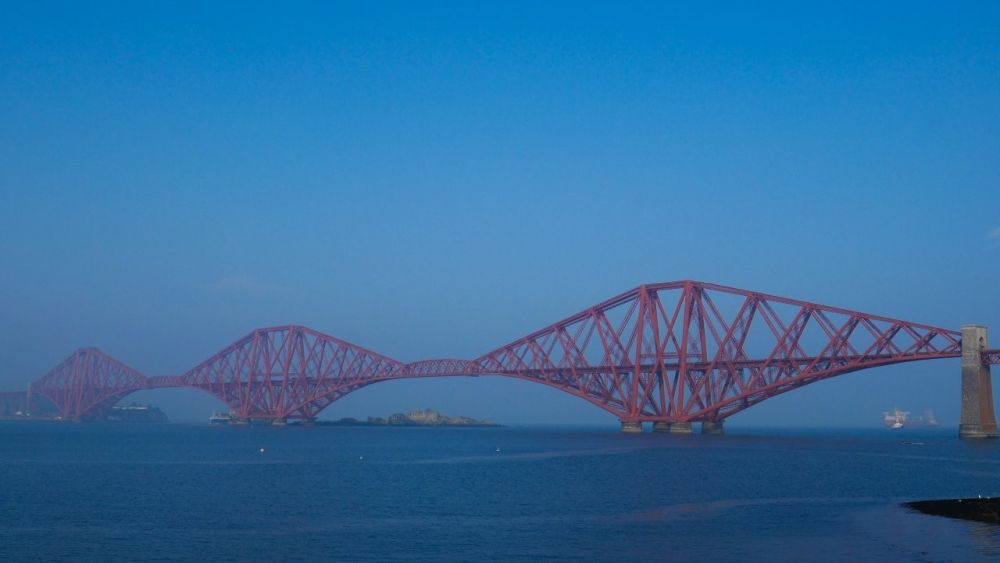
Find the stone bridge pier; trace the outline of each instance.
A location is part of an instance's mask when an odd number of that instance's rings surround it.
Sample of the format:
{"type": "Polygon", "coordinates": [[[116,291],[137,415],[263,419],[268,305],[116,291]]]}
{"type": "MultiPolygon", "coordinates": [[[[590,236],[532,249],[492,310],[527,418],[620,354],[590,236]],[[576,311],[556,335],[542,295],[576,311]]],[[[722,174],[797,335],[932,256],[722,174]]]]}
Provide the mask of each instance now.
{"type": "Polygon", "coordinates": [[[998,431],[994,408],[990,366],[984,363],[982,354],[988,347],[988,330],[986,326],[978,325],[964,325],[962,329],[961,398],[961,414],[959,432],[961,438],[998,438],[998,431]]]}

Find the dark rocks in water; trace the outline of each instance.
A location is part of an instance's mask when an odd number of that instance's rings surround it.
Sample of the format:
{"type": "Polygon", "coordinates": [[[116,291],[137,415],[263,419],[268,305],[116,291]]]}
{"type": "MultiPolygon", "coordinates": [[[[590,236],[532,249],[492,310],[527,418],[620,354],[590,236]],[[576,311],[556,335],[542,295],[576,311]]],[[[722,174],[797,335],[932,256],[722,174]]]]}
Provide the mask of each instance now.
{"type": "Polygon", "coordinates": [[[904,503],[904,505],[923,513],[954,518],[994,523],[1000,523],[1000,498],[986,498],[949,499],[918,501],[904,503]]]}

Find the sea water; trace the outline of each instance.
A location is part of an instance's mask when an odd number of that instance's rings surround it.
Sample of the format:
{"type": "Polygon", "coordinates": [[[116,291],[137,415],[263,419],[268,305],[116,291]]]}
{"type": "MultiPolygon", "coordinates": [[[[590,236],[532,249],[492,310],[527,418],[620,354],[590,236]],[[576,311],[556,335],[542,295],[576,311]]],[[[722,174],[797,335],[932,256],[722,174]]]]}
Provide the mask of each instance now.
{"type": "Polygon", "coordinates": [[[174,424],[146,425],[0,422],[0,561],[530,561],[694,561],[995,560],[1000,558],[1000,527],[919,514],[899,505],[907,500],[1000,495],[1000,443],[960,441],[955,430],[795,430],[729,428],[724,436],[625,435],[612,428],[514,428],[218,427],[174,424]]]}

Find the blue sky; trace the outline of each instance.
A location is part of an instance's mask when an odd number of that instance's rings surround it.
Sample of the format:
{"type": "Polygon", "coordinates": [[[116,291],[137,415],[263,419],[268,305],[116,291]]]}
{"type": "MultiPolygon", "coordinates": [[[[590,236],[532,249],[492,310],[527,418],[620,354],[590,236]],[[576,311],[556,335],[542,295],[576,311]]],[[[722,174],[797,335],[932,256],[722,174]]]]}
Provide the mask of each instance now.
{"type": "MultiPolygon", "coordinates": [[[[514,3],[38,3],[2,6],[0,40],[0,387],[22,388],[79,346],[95,345],[149,375],[181,373],[255,327],[296,322],[406,361],[432,357],[474,357],[642,282],[699,279],[948,327],[974,322],[1000,327],[1000,11],[996,3],[716,4],[514,3]]],[[[958,364],[942,360],[859,372],[772,399],[732,419],[743,424],[868,424],[888,407],[935,408],[944,421],[958,421],[958,364]]],[[[551,389],[499,378],[388,382],[359,391],[326,410],[326,417],[377,415],[423,407],[517,423],[614,424],[604,411],[551,389]]],[[[171,391],[138,396],[163,405],[176,418],[203,419],[216,403],[193,392],[171,391]]]]}

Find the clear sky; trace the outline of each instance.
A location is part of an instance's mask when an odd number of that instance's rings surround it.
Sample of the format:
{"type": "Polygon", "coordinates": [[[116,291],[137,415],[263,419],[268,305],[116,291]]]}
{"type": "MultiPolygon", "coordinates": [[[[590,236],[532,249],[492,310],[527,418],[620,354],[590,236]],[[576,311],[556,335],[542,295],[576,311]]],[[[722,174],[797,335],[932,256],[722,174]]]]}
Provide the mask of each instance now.
{"type": "MultiPolygon", "coordinates": [[[[988,323],[1000,343],[1000,3],[891,3],[513,3],[342,3],[4,2],[0,24],[0,388],[23,388],[79,346],[97,346],[148,375],[181,373],[257,326],[301,323],[404,361],[435,357],[474,357],[642,282],[699,279],[943,326],[988,323]]],[[[874,369],[800,389],[736,415],[731,423],[777,425],[877,425],[885,408],[935,409],[944,422],[958,423],[959,362],[948,360],[874,369]]],[[[617,424],[613,417],[587,403],[543,386],[496,377],[382,383],[352,394],[323,412],[325,417],[381,415],[421,407],[515,423],[617,424]]],[[[192,390],[141,393],[177,419],[203,420],[218,403],[192,390]]]]}

